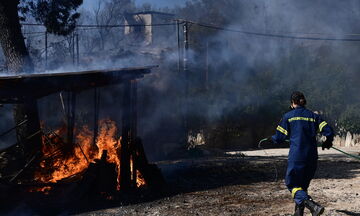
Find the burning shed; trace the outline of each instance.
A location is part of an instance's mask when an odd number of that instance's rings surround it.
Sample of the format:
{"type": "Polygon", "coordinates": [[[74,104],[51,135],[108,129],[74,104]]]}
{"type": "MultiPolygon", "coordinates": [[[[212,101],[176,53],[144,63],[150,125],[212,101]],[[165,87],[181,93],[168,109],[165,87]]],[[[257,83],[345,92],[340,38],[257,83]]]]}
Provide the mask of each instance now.
{"type": "Polygon", "coordinates": [[[162,183],[161,175],[156,166],[148,164],[140,138],[136,135],[137,127],[137,110],[136,106],[137,96],[137,81],[141,78],[150,73],[155,66],[128,68],[74,72],[29,74],[14,76],[8,76],[0,77],[0,104],[20,104],[30,101],[35,101],[40,98],[53,94],[58,93],[65,116],[65,126],[54,131],[48,131],[44,125],[40,124],[38,110],[32,110],[21,123],[1,134],[5,135],[25,124],[39,125],[30,136],[7,148],[0,151],[0,162],[1,182],[12,187],[17,186],[26,187],[27,192],[44,192],[49,193],[56,185],[74,182],[95,186],[99,194],[107,194],[118,190],[125,191],[145,184],[154,185],[162,183]],[[99,102],[100,98],[99,87],[122,84],[122,117],[120,134],[118,134],[115,122],[109,119],[98,120],[99,102]],[[87,126],[76,127],[75,122],[77,96],[80,92],[94,88],[93,108],[90,104],[87,108],[94,109],[94,125],[92,130],[87,126]],[[18,151],[25,151],[23,164],[21,169],[11,169],[11,163],[16,163],[18,151]]]}

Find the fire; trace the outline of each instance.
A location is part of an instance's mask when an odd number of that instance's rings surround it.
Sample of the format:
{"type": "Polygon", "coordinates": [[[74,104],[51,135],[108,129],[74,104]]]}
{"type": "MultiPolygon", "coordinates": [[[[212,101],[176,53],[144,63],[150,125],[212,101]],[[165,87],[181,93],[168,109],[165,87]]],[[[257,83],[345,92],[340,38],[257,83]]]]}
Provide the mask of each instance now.
{"type": "Polygon", "coordinates": [[[145,185],[146,185],[146,183],[143,177],[139,171],[137,169],[137,176],[136,174],[137,178],[136,181],[137,187],[141,187],[145,185]]]}
{"type": "Polygon", "coordinates": [[[46,186],[42,187],[38,188],[39,187],[32,188],[28,191],[31,192],[40,192],[45,194],[45,195],[49,194],[49,193],[51,190],[52,189],[51,186],[46,186]]]}
{"type": "MultiPolygon", "coordinates": [[[[106,119],[99,122],[99,133],[96,141],[96,145],[94,145],[93,138],[93,133],[88,126],[84,126],[79,130],[75,130],[75,138],[74,145],[69,148],[69,144],[65,144],[57,134],[63,135],[66,131],[63,127],[47,137],[43,137],[43,146],[42,151],[46,159],[41,162],[40,165],[42,169],[35,174],[35,180],[45,183],[55,183],[83,172],[87,169],[90,163],[92,163],[101,158],[103,151],[107,150],[107,155],[106,162],[115,164],[117,168],[118,185],[120,181],[120,161],[121,137],[117,137],[117,129],[116,124],[114,121],[106,119]]],[[[146,184],[139,171],[137,171],[137,186],[140,187],[146,184]]]]}

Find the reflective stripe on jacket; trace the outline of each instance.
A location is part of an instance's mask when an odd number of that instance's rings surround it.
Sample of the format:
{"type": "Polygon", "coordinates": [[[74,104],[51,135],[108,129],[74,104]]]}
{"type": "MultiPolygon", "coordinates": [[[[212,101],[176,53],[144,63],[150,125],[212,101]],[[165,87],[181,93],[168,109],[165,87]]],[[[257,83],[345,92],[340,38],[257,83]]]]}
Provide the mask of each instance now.
{"type": "Polygon", "coordinates": [[[316,160],[318,156],[316,138],[318,132],[327,137],[331,137],[334,135],[332,129],[327,122],[322,119],[319,115],[303,107],[299,107],[285,114],[276,129],[276,134],[272,138],[275,143],[279,143],[283,142],[287,139],[290,139],[290,150],[288,158],[289,161],[307,161],[316,160]]]}

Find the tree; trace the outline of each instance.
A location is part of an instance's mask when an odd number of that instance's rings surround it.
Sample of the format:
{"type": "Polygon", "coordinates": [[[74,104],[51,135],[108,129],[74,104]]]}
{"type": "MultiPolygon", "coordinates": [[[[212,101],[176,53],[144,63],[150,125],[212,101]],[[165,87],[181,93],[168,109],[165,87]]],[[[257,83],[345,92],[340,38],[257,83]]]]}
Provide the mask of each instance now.
{"type": "MultiPolygon", "coordinates": [[[[39,22],[43,23],[46,27],[47,31],[52,33],[64,35],[68,34],[74,29],[76,20],[80,15],[74,11],[82,4],[82,0],[21,0],[13,0],[9,1],[0,1],[0,41],[6,60],[9,74],[30,73],[34,71],[34,66],[24,42],[24,38],[22,34],[20,20],[25,20],[27,16],[31,15],[39,22]]],[[[29,121],[23,126],[17,128],[18,141],[26,141],[26,138],[38,131],[40,127],[37,109],[37,103],[35,99],[25,98],[22,104],[14,105],[14,118],[17,125],[25,120],[29,121]]],[[[25,154],[25,158],[34,151],[40,148],[41,139],[40,135],[33,138],[23,146],[25,154]]]]}
{"type": "MultiPolygon", "coordinates": [[[[133,11],[135,7],[134,2],[130,0],[111,0],[107,1],[99,1],[97,6],[93,12],[95,20],[96,25],[115,25],[124,24],[124,13],[127,13],[133,11]]],[[[120,35],[118,27],[115,30],[115,35],[113,29],[115,28],[99,28],[97,31],[99,35],[100,43],[100,50],[104,50],[107,41],[111,41],[111,47],[115,47],[119,40],[120,35]]]]}

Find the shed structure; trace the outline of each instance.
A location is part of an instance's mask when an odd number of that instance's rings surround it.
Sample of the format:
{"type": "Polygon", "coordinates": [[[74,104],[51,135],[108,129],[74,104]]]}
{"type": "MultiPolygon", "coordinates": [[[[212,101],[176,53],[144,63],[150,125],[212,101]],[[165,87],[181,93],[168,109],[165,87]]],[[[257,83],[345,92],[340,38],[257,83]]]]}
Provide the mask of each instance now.
{"type": "MultiPolygon", "coordinates": [[[[158,66],[149,66],[145,67],[121,68],[116,69],[98,70],[74,72],[50,73],[27,74],[11,76],[4,76],[0,77],[0,104],[20,104],[31,101],[35,103],[39,99],[48,95],[60,92],[69,92],[70,103],[67,114],[67,127],[68,133],[67,142],[71,145],[74,134],[76,94],[82,91],[110,85],[122,84],[123,88],[122,95],[123,100],[122,107],[122,117],[121,132],[122,138],[121,151],[119,154],[121,162],[120,172],[121,178],[121,189],[126,190],[131,188],[135,183],[131,175],[131,169],[130,165],[131,149],[135,146],[137,126],[137,80],[143,77],[147,74],[151,73],[151,70],[158,66]]],[[[31,121],[38,121],[38,110],[33,110],[32,113],[35,117],[24,119],[24,122],[9,130],[13,130],[22,125],[27,124],[31,121]]],[[[22,140],[19,142],[26,144],[32,139],[41,140],[39,138],[41,129],[37,127],[36,133],[28,137],[28,140],[22,140]]],[[[10,178],[13,180],[18,176],[16,175],[10,178]]],[[[33,125],[40,125],[39,121],[33,125]]],[[[38,149],[42,145],[38,142],[38,149]]],[[[96,130],[94,130],[94,138],[96,135],[96,130]]],[[[13,148],[13,145],[8,148],[13,148]]]]}

